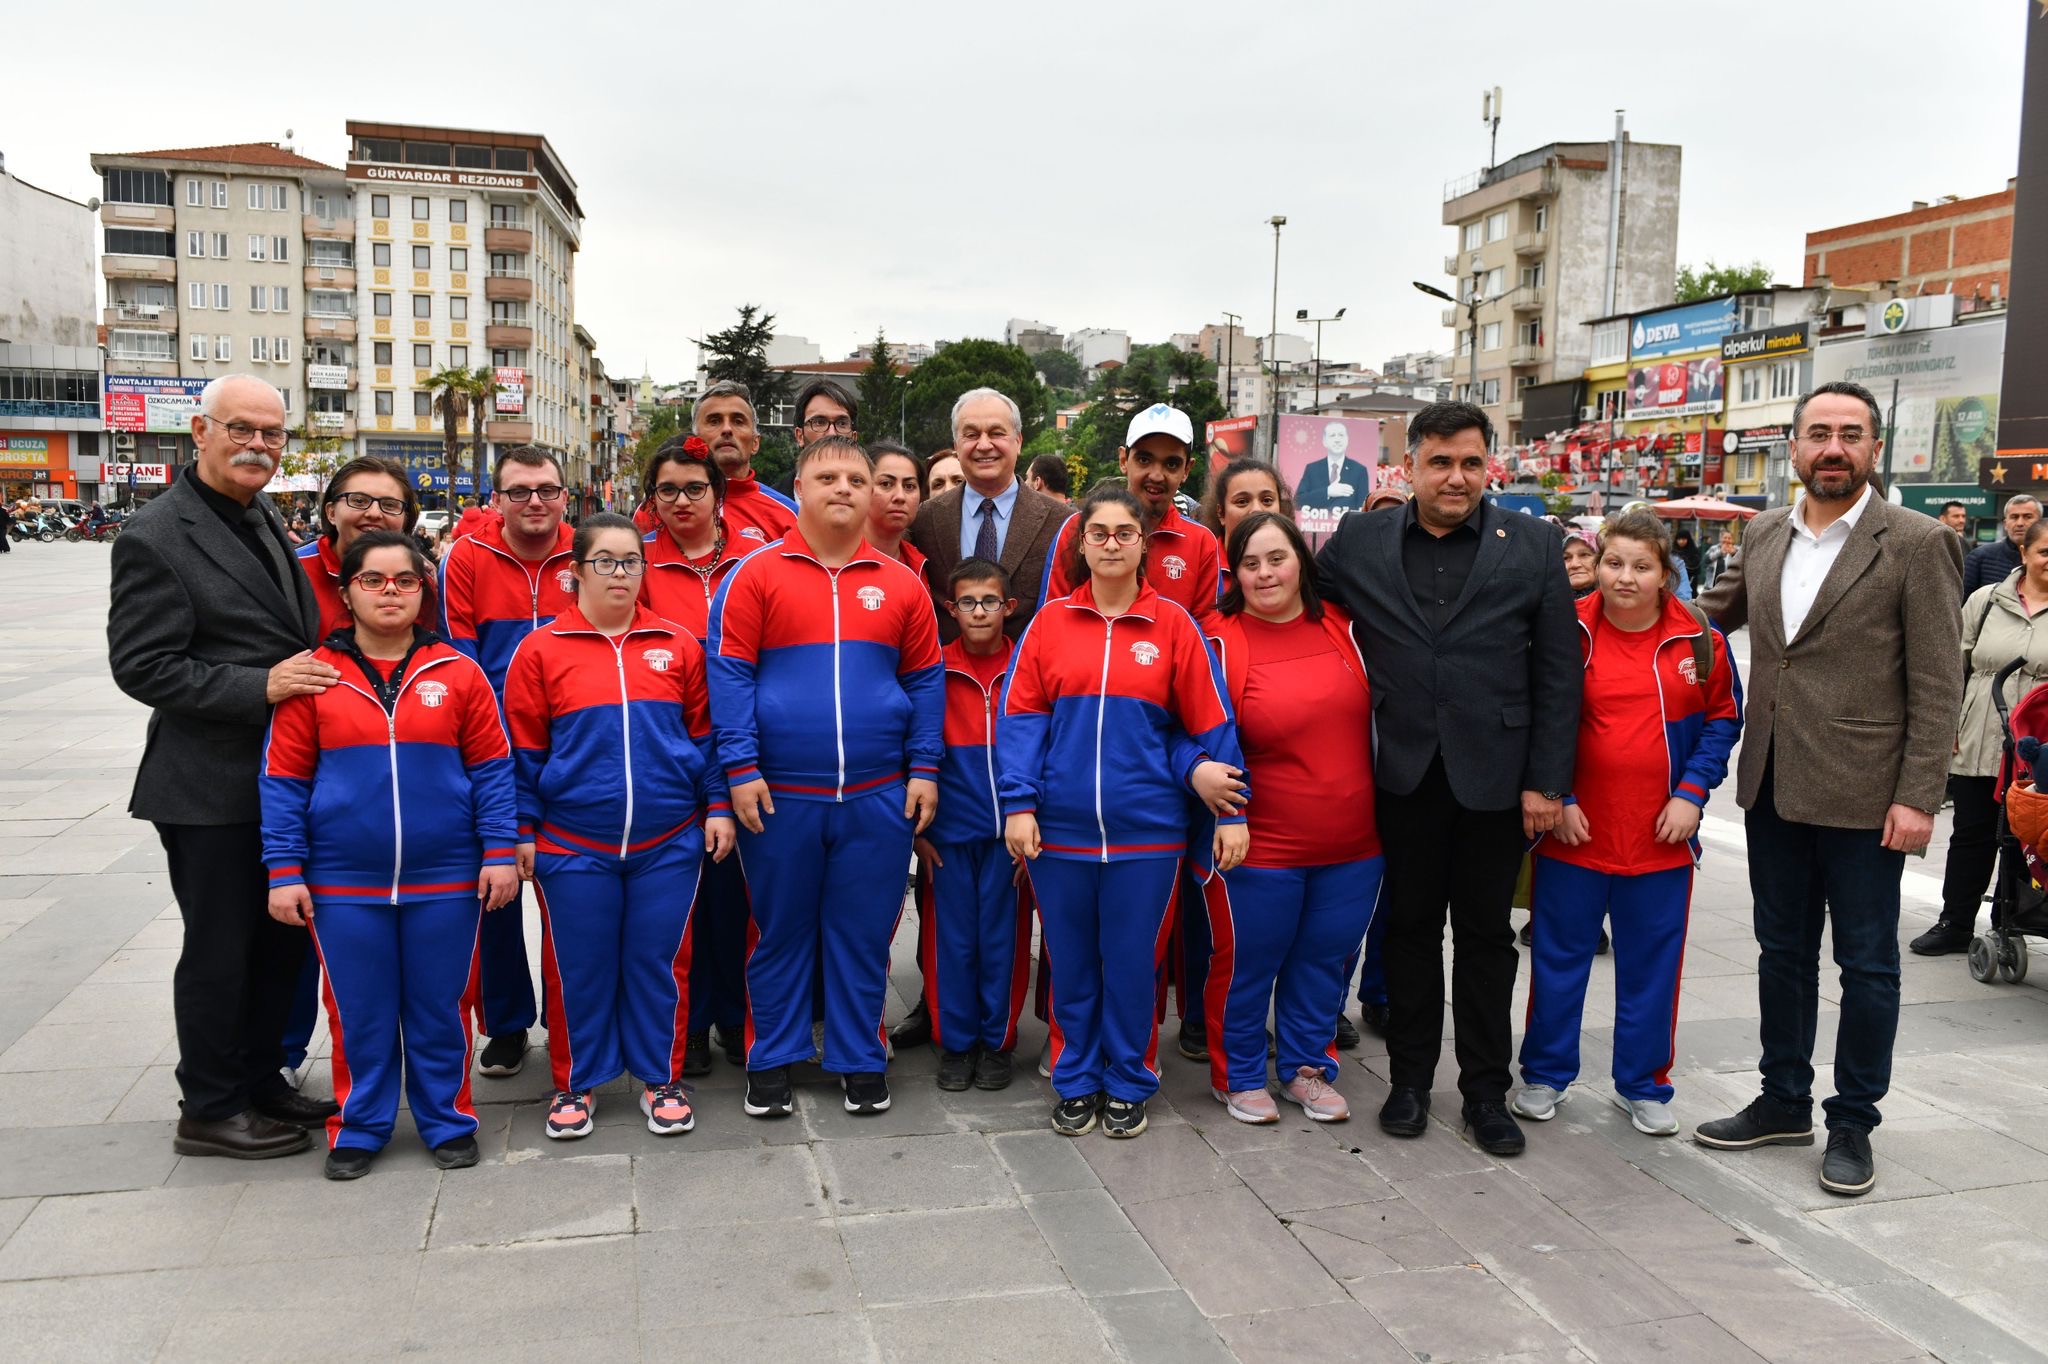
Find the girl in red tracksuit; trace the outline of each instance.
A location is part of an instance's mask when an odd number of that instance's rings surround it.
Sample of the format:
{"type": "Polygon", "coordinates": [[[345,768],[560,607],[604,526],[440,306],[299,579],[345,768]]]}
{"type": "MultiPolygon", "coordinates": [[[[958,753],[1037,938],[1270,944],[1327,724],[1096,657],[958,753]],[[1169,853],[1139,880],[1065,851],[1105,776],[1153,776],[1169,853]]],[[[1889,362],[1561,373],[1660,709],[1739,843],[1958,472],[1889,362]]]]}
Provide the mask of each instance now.
{"type": "Polygon", "coordinates": [[[1678,1130],[1669,1108],[1677,1000],[1701,810],[1726,773],[1728,756],[1741,731],[1741,686],[1722,634],[1670,590],[1677,580],[1668,533],[1654,513],[1638,509],[1604,526],[1597,567],[1598,590],[1578,603],[1585,650],[1585,678],[1575,780],[1559,829],[1536,845],[1533,871],[1531,985],[1515,1112],[1538,1121],[1550,1118],[1578,1071],[1578,1044],[1585,991],[1603,917],[1611,919],[1615,976],[1613,1075],[1618,1100],[1640,1132],[1662,1136],[1678,1130]]]}
{"type": "Polygon", "coordinates": [[[429,567],[407,536],[375,529],[358,536],[341,562],[341,576],[354,627],[332,633],[314,656],[338,669],[342,680],[320,694],[289,697],[274,710],[260,780],[265,861],[270,870],[270,913],[284,923],[309,925],[326,973],[335,1094],[341,1111],[329,1120],[328,1178],[351,1179],[364,1174],[393,1131],[401,1074],[416,1127],[443,1169],[475,1164],[477,1119],[469,1097],[470,1036],[462,1004],[476,961],[480,914],[516,900],[514,779],[490,683],[474,662],[416,624],[429,567]]]}
{"type": "MultiPolygon", "coordinates": [[[[1079,510],[1074,592],[1041,607],[1018,644],[997,733],[999,785],[1011,855],[1028,860],[1052,966],[1052,1082],[1057,1095],[1053,1129],[1075,1137],[1093,1129],[1099,1110],[1107,1135],[1132,1138],[1146,1129],[1145,1103],[1157,1089],[1156,979],[1166,953],[1178,868],[1188,849],[1192,792],[1207,790],[1241,766],[1235,727],[1212,659],[1188,611],[1159,597],[1143,580],[1144,540],[1139,501],[1125,489],[1091,493],[1079,510]]],[[[1232,814],[1196,854],[1226,870],[1242,859],[1247,839],[1243,814],[1232,814]]]]}
{"type": "Polygon", "coordinates": [[[508,671],[504,696],[517,774],[521,860],[538,883],[546,979],[548,1049],[556,1092],[545,1124],[549,1138],[576,1138],[592,1131],[595,1089],[629,1070],[642,1082],[641,1108],[651,1131],[665,1136],[690,1130],[695,1120],[682,1084],[688,1018],[692,914],[704,855],[721,860],[732,848],[734,830],[723,776],[713,754],[702,648],[688,633],[637,604],[645,564],[641,534],[626,517],[602,512],[584,520],[574,539],[577,603],[521,643],[508,671]]]}

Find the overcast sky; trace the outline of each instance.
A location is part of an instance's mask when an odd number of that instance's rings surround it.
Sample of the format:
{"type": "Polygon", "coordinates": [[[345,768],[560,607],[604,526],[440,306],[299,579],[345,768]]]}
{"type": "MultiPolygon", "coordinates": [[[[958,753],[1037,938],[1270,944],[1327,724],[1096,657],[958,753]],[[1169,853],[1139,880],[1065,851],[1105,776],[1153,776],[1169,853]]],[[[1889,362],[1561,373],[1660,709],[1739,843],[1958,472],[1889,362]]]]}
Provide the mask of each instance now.
{"type": "Polygon", "coordinates": [[[1481,88],[1504,87],[1501,159],[1554,140],[1604,140],[1619,106],[1635,139],[1683,145],[1680,261],[1763,259],[1796,283],[1806,231],[1905,210],[1912,200],[1995,192],[2015,173],[2023,27],[2033,0],[1782,2],[1767,8],[1629,3],[1122,3],[754,3],[645,6],[497,0],[444,26],[436,4],[216,5],[101,0],[90,17],[63,5],[18,6],[7,22],[10,61],[0,148],[16,177],[82,199],[98,192],[89,153],[292,138],[301,153],[341,165],[348,117],[535,132],[547,135],[577,181],[586,217],[576,307],[611,372],[682,378],[695,366],[691,341],[752,301],[838,359],[882,325],[899,341],[1000,335],[1007,318],[1126,329],[1142,343],[1237,313],[1262,334],[1272,305],[1273,213],[1285,214],[1278,299],[1283,332],[1297,308],[1349,314],[1324,333],[1325,357],[1377,365],[1394,352],[1447,346],[1437,304],[1410,289],[1412,278],[1438,284],[1453,234],[1439,222],[1443,185],[1486,163],[1481,88]]]}

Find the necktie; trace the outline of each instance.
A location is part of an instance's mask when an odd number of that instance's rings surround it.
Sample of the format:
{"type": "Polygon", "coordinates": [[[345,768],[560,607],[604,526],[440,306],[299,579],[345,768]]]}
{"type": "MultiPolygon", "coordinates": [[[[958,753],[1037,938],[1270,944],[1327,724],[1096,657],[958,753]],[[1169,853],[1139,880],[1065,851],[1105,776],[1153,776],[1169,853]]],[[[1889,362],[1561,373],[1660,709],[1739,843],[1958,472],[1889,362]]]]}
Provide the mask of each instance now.
{"type": "Polygon", "coordinates": [[[985,498],[977,510],[980,521],[975,544],[975,556],[992,562],[999,562],[999,552],[995,520],[996,506],[993,500],[985,498]]]}

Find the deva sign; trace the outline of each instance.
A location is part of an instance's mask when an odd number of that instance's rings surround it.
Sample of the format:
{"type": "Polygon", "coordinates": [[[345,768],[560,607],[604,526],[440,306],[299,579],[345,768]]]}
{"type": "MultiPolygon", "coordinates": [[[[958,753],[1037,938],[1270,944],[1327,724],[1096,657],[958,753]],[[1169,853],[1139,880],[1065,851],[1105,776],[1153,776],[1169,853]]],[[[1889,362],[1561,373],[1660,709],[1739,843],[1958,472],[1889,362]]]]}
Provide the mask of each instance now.
{"type": "Polygon", "coordinates": [[[1736,300],[1731,297],[1670,308],[1637,316],[1631,324],[1629,354],[1631,363],[1654,358],[1658,359],[1700,351],[1719,350],[1723,339],[1738,328],[1736,300]]]}

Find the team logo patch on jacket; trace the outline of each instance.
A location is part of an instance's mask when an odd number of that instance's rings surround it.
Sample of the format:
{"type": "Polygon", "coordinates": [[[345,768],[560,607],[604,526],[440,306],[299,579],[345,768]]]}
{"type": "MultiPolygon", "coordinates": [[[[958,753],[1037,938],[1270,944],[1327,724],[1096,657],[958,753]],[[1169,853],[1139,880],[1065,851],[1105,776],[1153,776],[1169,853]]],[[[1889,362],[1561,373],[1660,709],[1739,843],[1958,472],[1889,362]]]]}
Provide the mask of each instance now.
{"type": "Polygon", "coordinates": [[[1691,655],[1680,657],[1677,665],[1680,675],[1687,685],[1697,687],[1699,684],[1695,659],[1691,655]]]}
{"type": "Polygon", "coordinates": [[[882,589],[874,586],[865,586],[858,589],[856,596],[864,608],[871,611],[878,611],[884,602],[886,595],[882,589]]]}
{"type": "Polygon", "coordinates": [[[1158,646],[1149,641],[1141,641],[1131,643],[1130,650],[1137,663],[1142,666],[1151,666],[1160,654],[1158,646]]]}
{"type": "Polygon", "coordinates": [[[1178,580],[1184,577],[1188,567],[1185,559],[1177,555],[1167,555],[1162,562],[1167,575],[1170,579],[1178,580]]]}
{"type": "Polygon", "coordinates": [[[675,655],[670,650],[655,648],[643,651],[642,656],[652,670],[659,672],[667,672],[675,655]]]}
{"type": "Polygon", "coordinates": [[[576,583],[573,569],[565,569],[559,571],[557,575],[557,583],[560,590],[566,594],[574,595],[576,591],[576,583]]]}
{"type": "Polygon", "coordinates": [[[741,529],[739,533],[742,538],[749,538],[759,541],[765,541],[765,534],[759,527],[747,526],[741,529]]]}
{"type": "Polygon", "coordinates": [[[443,704],[448,694],[448,688],[443,682],[428,680],[418,684],[415,690],[422,704],[430,708],[438,708],[443,704]]]}

